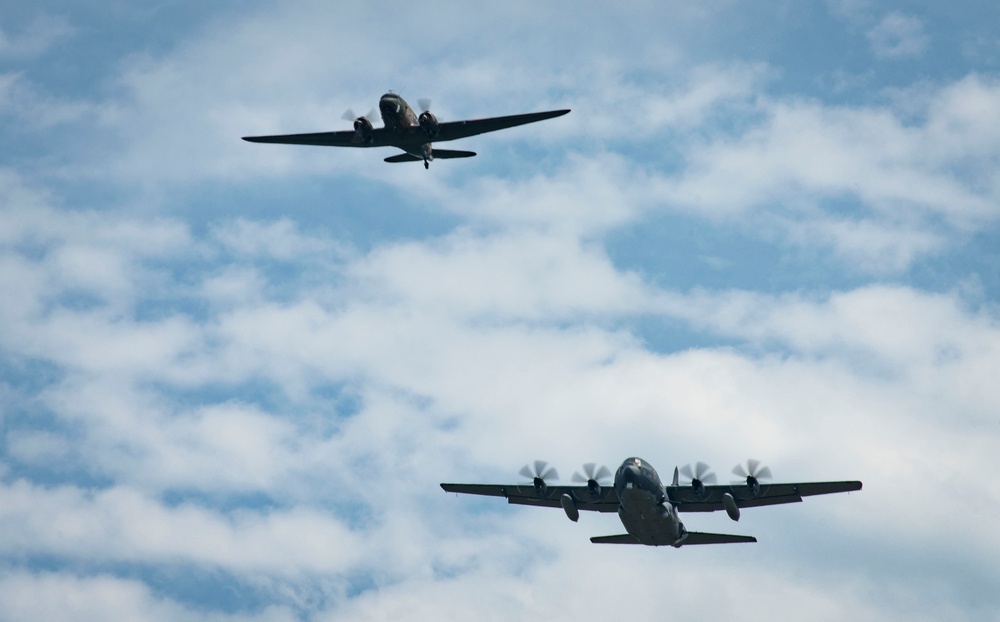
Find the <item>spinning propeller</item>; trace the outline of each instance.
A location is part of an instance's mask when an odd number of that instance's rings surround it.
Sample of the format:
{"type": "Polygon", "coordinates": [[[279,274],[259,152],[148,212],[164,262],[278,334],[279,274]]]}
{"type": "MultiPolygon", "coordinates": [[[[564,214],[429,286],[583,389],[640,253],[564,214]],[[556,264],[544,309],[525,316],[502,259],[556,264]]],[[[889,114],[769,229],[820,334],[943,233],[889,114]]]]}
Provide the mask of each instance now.
{"type": "Polygon", "coordinates": [[[733,474],[746,479],[733,481],[736,483],[745,483],[755,497],[759,495],[760,491],[760,479],[770,479],[772,476],[770,468],[763,465],[760,461],[753,459],[747,459],[745,467],[742,463],[735,466],[732,471],[733,474]]]}
{"type": "Polygon", "coordinates": [[[587,463],[583,465],[583,474],[577,472],[573,474],[572,481],[580,483],[592,481],[599,482],[611,477],[611,472],[608,467],[602,465],[598,465],[594,463],[587,463]]]}
{"type": "Polygon", "coordinates": [[[603,465],[598,465],[594,463],[587,463],[583,465],[583,474],[577,472],[573,474],[572,481],[580,483],[586,483],[589,492],[593,498],[599,498],[601,495],[602,481],[606,482],[612,475],[609,468],[603,465]]]}
{"type": "Polygon", "coordinates": [[[535,460],[532,464],[526,465],[520,469],[519,474],[524,477],[530,479],[538,495],[544,497],[547,491],[546,479],[554,480],[558,480],[558,474],[555,468],[548,465],[545,461],[539,460],[535,460]]]}
{"type": "Polygon", "coordinates": [[[747,459],[745,468],[742,463],[737,465],[733,468],[733,474],[743,478],[751,477],[758,480],[763,479],[770,479],[772,475],[769,467],[763,465],[760,461],[753,459],[747,459]]]}
{"type": "Polygon", "coordinates": [[[695,496],[702,499],[706,493],[705,484],[714,484],[717,480],[716,475],[711,472],[711,468],[705,463],[700,461],[693,465],[685,465],[679,469],[679,473],[683,475],[690,485],[695,496]]]}
{"type": "MultiPolygon", "coordinates": [[[[352,109],[348,108],[342,115],[341,118],[348,121],[355,121],[358,117],[352,109]]],[[[380,118],[378,110],[374,108],[372,108],[365,117],[370,121],[380,118]]]]}
{"type": "Polygon", "coordinates": [[[717,480],[716,475],[711,472],[711,467],[703,462],[699,461],[694,465],[687,465],[680,467],[679,471],[689,482],[693,483],[697,481],[704,484],[714,484],[717,480]]]}

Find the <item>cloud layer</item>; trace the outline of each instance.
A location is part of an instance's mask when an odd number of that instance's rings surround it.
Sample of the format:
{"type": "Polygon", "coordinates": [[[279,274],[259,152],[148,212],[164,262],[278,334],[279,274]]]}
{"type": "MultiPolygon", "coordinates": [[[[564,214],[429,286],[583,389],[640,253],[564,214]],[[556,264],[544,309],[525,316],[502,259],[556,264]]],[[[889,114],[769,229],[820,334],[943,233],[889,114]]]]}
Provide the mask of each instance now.
{"type": "MultiPolygon", "coordinates": [[[[299,4],[219,11],[176,26],[171,45],[131,48],[106,67],[101,82],[67,94],[27,69],[52,64],[65,37],[94,46],[82,17],[40,18],[1,37],[0,117],[18,155],[0,160],[0,475],[0,601],[9,618],[270,620],[474,617],[478,619],[568,619],[615,616],[703,616],[706,609],[752,618],[842,620],[994,619],[1000,606],[990,587],[1000,579],[990,518],[1000,503],[1000,487],[990,482],[998,425],[1000,334],[992,274],[962,261],[970,246],[997,231],[1000,84],[987,69],[910,83],[904,93],[891,84],[850,101],[831,92],[788,89],[782,70],[794,60],[750,53],[767,35],[726,29],[745,7],[638,6],[565,18],[566,6],[428,7],[426,30],[395,23],[373,8],[299,4]],[[622,531],[616,516],[586,516],[573,525],[561,514],[442,494],[440,481],[501,482],[534,458],[549,459],[566,479],[584,461],[616,465],[630,454],[647,458],[666,476],[674,466],[705,459],[722,476],[746,457],[763,458],[781,480],[863,479],[863,492],[746,513],[738,525],[714,514],[686,518],[694,529],[755,534],[758,545],[671,550],[593,546],[587,538],[622,531]],[[406,97],[432,96],[446,119],[572,105],[566,118],[475,140],[477,159],[420,167],[383,165],[380,152],[246,145],[241,134],[328,129],[343,109],[372,101],[401,75],[406,97]],[[801,262],[795,288],[766,287],[737,275],[768,268],[730,242],[734,232],[801,262]],[[668,250],[650,223],[691,227],[668,250]],[[624,266],[610,247],[613,236],[632,241],[634,262],[624,266]],[[678,274],[690,283],[732,273],[733,286],[679,285],[678,274]],[[934,269],[949,286],[929,288],[915,275],[934,269]]],[[[922,54],[936,37],[930,19],[839,3],[823,23],[867,37],[872,68],[922,54]]],[[[773,16],[772,33],[806,16],[790,8],[773,16]]]]}

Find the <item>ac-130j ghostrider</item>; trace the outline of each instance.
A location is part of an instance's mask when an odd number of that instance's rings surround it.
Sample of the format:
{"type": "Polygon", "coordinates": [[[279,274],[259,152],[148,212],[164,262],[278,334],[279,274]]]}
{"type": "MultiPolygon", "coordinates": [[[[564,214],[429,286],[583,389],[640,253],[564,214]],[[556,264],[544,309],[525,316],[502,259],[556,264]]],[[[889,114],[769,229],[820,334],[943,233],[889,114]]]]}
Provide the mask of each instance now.
{"type": "Polygon", "coordinates": [[[678,547],[687,545],[756,542],[756,537],[688,531],[679,518],[679,512],[709,512],[725,510],[733,521],[739,520],[741,508],[799,502],[803,497],[860,490],[863,482],[847,481],[763,484],[760,480],[771,478],[770,470],[753,459],[734,468],[733,473],[745,479],[731,485],[712,485],[716,477],[703,462],[674,470],[672,485],[664,486],[655,470],[645,461],[633,457],[624,461],[615,474],[613,487],[600,484],[611,474],[607,467],[590,464],[584,465],[584,476],[576,472],[573,479],[584,484],[573,486],[548,485],[546,479],[558,479],[555,469],[540,461],[535,461],[533,469],[526,465],[520,472],[531,483],[507,485],[442,483],[441,487],[448,492],[507,497],[508,503],[547,507],[562,507],[570,521],[578,521],[580,511],[617,512],[628,534],[592,537],[593,543],[663,545],[678,547]],[[689,482],[682,485],[680,479],[682,473],[689,482]]]}
{"type": "MultiPolygon", "coordinates": [[[[567,114],[569,109],[461,121],[441,122],[428,109],[430,104],[429,100],[419,100],[423,110],[419,117],[402,97],[390,91],[381,97],[378,107],[385,127],[375,128],[368,116],[374,116],[374,109],[369,115],[354,118],[354,130],[316,133],[243,137],[251,142],[364,148],[371,147],[394,147],[402,149],[404,153],[388,157],[383,161],[392,163],[422,161],[427,169],[431,160],[473,157],[476,152],[434,149],[431,143],[449,141],[541,121],[567,114]]],[[[354,115],[348,110],[343,118],[350,120],[354,115]]]]}

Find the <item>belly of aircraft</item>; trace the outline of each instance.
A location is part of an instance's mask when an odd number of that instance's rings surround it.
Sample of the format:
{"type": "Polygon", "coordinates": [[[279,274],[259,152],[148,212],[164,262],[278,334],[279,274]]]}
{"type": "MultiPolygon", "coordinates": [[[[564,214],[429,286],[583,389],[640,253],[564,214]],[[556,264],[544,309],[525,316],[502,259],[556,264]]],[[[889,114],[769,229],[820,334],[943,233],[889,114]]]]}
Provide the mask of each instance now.
{"type": "Polygon", "coordinates": [[[656,545],[670,545],[677,539],[677,525],[672,516],[653,494],[647,491],[635,488],[628,488],[623,490],[620,499],[619,516],[622,523],[628,533],[638,538],[643,544],[656,545]]]}

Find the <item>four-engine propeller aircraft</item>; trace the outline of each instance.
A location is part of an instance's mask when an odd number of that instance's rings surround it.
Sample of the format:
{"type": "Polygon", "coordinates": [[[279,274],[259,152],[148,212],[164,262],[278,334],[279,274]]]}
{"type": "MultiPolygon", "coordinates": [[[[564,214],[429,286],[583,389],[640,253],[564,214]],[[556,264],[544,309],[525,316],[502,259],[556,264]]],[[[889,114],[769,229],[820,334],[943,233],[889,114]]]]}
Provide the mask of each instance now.
{"type": "Polygon", "coordinates": [[[709,512],[725,510],[732,520],[739,521],[741,508],[799,502],[803,497],[860,490],[863,482],[849,481],[765,484],[760,481],[771,477],[770,469],[753,460],[734,468],[733,473],[744,479],[730,485],[712,485],[716,478],[705,463],[699,462],[693,467],[675,468],[671,485],[664,486],[654,468],[641,459],[633,457],[625,460],[615,474],[612,487],[601,483],[612,475],[608,467],[584,464],[584,474],[575,473],[573,479],[583,485],[568,486],[550,485],[545,480],[558,479],[557,471],[542,461],[535,461],[534,468],[526,465],[519,473],[531,483],[506,485],[441,483],[441,487],[448,492],[507,497],[508,503],[547,507],[562,507],[570,520],[577,521],[581,510],[618,513],[627,534],[591,537],[593,543],[685,546],[699,544],[757,542],[753,536],[695,532],[687,530],[679,517],[679,512],[709,512]],[[683,473],[686,482],[683,486],[679,478],[683,473]]]}
{"type": "MultiPolygon", "coordinates": [[[[404,153],[388,157],[383,161],[392,163],[422,161],[427,169],[431,160],[472,157],[476,152],[432,149],[432,142],[449,141],[553,118],[569,113],[567,109],[462,121],[440,122],[428,109],[431,103],[427,100],[420,100],[423,111],[418,116],[402,97],[390,91],[381,97],[379,107],[384,127],[376,128],[367,116],[360,116],[354,119],[354,130],[316,133],[243,137],[247,141],[253,142],[348,147],[395,147],[401,149],[404,153]]],[[[349,110],[344,117],[354,117],[349,110]]],[[[368,116],[374,116],[374,110],[368,116]]]]}

